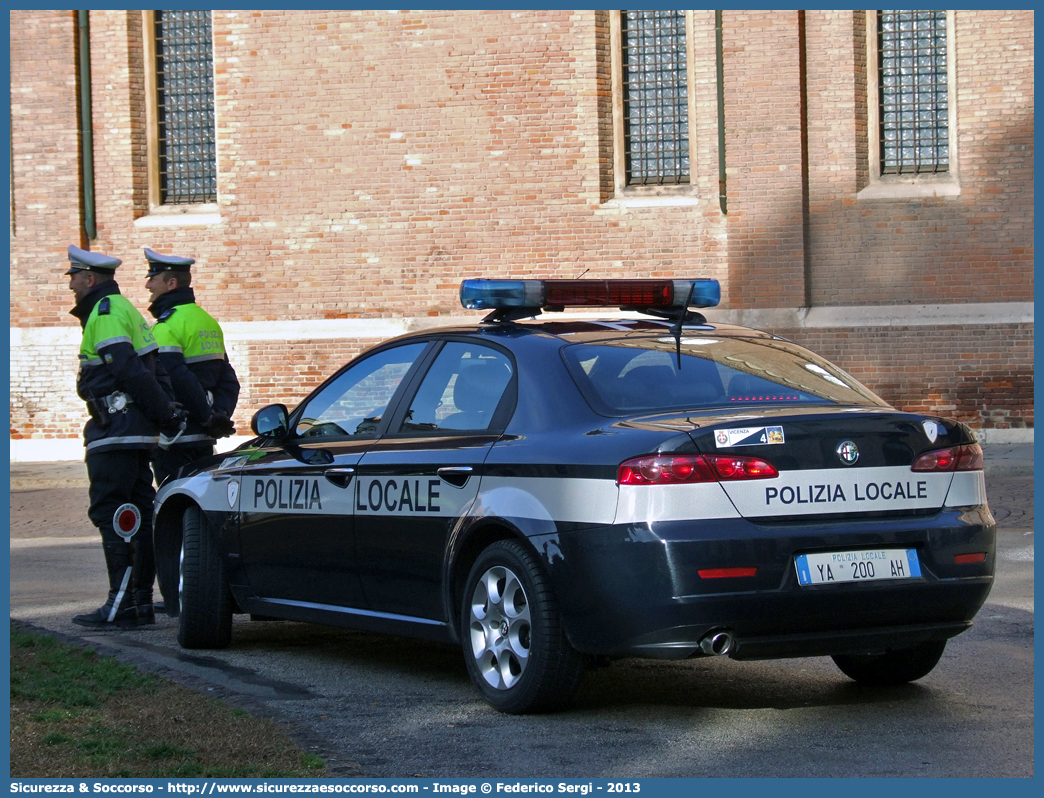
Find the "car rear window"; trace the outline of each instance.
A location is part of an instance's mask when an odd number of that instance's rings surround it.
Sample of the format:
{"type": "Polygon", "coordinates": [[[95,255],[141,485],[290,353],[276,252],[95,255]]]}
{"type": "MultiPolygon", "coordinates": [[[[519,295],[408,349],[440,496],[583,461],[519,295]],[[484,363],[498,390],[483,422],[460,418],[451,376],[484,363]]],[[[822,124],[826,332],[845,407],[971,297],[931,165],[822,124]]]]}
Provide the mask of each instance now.
{"type": "Polygon", "coordinates": [[[562,348],[564,360],[582,393],[595,410],[615,414],[736,406],[825,404],[871,406],[888,406],[883,400],[838,367],[795,344],[779,339],[750,339],[731,337],[681,337],[680,350],[673,335],[587,344],[579,343],[562,348]]]}

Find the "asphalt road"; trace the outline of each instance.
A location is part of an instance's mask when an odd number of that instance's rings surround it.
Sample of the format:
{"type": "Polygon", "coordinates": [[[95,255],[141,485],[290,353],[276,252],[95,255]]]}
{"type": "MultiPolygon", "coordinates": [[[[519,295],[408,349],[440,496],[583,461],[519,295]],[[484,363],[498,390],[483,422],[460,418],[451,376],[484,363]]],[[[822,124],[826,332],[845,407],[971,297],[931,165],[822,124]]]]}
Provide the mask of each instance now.
{"type": "Polygon", "coordinates": [[[875,691],[852,684],[825,658],[762,662],[704,659],[676,662],[625,660],[589,673],[572,709],[553,716],[510,717],[489,709],[470,685],[459,649],[437,644],[288,622],[258,622],[237,615],[231,648],[217,652],[185,652],[176,645],[176,621],[163,617],[153,630],[92,634],[70,623],[71,615],[100,605],[106,588],[100,541],[87,519],[84,487],[17,490],[11,492],[11,617],[93,646],[264,715],[281,719],[293,736],[325,758],[334,774],[376,777],[831,777],[835,776],[1030,777],[1033,773],[1033,478],[1025,476],[987,478],[990,503],[1000,525],[996,584],[973,629],[950,642],[940,666],[917,684],[875,691]]]}

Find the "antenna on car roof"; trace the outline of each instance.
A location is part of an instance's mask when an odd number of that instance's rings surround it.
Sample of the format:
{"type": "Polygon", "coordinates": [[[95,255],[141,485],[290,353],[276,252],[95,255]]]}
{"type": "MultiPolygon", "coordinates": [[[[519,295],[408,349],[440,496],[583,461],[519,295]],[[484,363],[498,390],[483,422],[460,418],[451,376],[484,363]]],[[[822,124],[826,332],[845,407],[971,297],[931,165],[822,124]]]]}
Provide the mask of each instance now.
{"type": "Polygon", "coordinates": [[[691,282],[685,303],[681,306],[674,329],[674,333],[676,344],[676,352],[679,372],[681,369],[681,355],[680,346],[683,324],[688,312],[688,307],[691,301],[695,287],[695,282],[691,282]]]}

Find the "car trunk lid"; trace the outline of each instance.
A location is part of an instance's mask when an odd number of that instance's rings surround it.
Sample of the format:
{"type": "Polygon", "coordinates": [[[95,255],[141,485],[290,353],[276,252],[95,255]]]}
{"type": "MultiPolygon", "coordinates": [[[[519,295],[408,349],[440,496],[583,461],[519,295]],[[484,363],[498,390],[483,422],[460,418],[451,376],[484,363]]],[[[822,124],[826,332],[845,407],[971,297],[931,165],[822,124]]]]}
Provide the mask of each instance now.
{"type": "Polygon", "coordinates": [[[686,431],[700,453],[712,456],[761,458],[774,466],[780,474],[773,478],[722,480],[721,486],[741,516],[749,518],[783,518],[813,515],[884,514],[915,514],[936,511],[945,506],[954,476],[953,472],[925,473],[911,471],[914,460],[926,451],[975,442],[965,426],[936,418],[875,408],[822,406],[814,408],[752,408],[750,413],[702,413],[695,415],[668,414],[630,421],[637,426],[686,431]]]}

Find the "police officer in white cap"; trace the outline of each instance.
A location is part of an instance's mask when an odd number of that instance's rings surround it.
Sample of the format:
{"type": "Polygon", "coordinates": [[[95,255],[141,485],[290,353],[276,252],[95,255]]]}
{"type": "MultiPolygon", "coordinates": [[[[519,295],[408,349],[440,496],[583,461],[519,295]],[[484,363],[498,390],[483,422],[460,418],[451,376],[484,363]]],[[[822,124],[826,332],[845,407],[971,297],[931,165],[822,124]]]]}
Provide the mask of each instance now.
{"type": "Polygon", "coordinates": [[[181,415],[157,358],[157,346],[144,318],[122,294],[114,278],[120,259],[69,246],[69,286],[77,301],[72,313],[80,322],[83,331],[77,387],[78,395],[86,401],[90,417],[84,429],[90,500],[89,517],[101,533],[109,580],[109,593],[106,603],[92,613],[74,616],[73,623],[94,628],[126,628],[154,622],[152,596],[155,568],[152,533],[152,514],[155,495],[148,463],[161,431],[173,435],[181,426],[181,415]]]}
{"type": "MultiPolygon", "coordinates": [[[[146,248],[144,254],[149,268],[145,285],[150,293],[149,313],[157,320],[151,329],[159,349],[159,359],[170,377],[175,397],[187,412],[187,427],[174,438],[161,436],[159,449],[154,452],[153,466],[158,486],[189,463],[214,454],[216,439],[232,435],[235,431],[231,419],[238,400],[240,385],[226,352],[221,327],[213,317],[196,304],[191,282],[191,266],[196,262],[192,258],[162,254],[146,248]]],[[[177,574],[171,565],[176,563],[175,552],[160,552],[159,580],[165,601],[155,607],[173,615],[178,607],[173,597],[177,574]]]]}
{"type": "Polygon", "coordinates": [[[150,292],[149,312],[157,320],[151,329],[159,349],[159,357],[170,377],[176,399],[188,413],[188,426],[175,442],[161,438],[160,449],[155,453],[154,464],[158,486],[185,464],[214,453],[216,439],[232,435],[235,431],[230,419],[235,409],[240,389],[239,381],[226,353],[222,329],[216,320],[196,303],[191,281],[192,258],[161,254],[146,248],[144,252],[149,268],[145,286],[150,292]]]}

